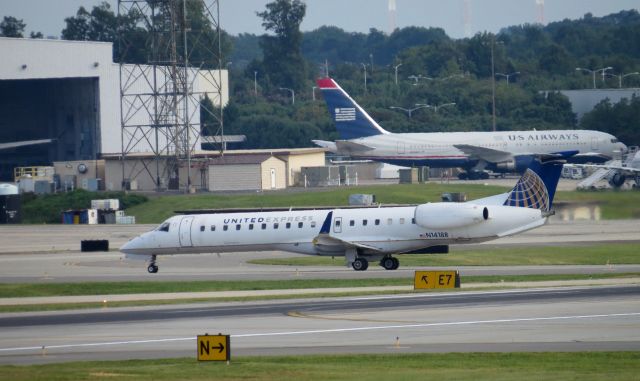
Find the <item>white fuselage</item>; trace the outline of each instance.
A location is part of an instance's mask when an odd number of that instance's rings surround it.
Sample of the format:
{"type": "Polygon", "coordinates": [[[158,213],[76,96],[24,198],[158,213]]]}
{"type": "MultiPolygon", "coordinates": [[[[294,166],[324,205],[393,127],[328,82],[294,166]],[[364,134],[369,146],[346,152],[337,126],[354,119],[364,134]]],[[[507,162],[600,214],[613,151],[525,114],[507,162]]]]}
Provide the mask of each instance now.
{"type": "MultiPolygon", "coordinates": [[[[488,218],[470,221],[453,219],[451,224],[441,228],[432,229],[416,223],[416,206],[287,211],[279,212],[244,212],[240,213],[180,215],[169,218],[159,228],[135,238],[120,249],[127,254],[150,255],[192,253],[208,253],[277,250],[306,254],[340,256],[351,248],[357,249],[359,254],[379,257],[386,254],[408,252],[432,246],[486,241],[537,227],[545,223],[546,218],[540,210],[535,209],[497,205],[476,205],[465,203],[481,216],[484,208],[488,209],[488,218]]],[[[422,214],[418,221],[428,220],[431,216],[422,214]]],[[[433,221],[443,219],[442,215],[432,215],[433,221]]]]}
{"type": "MultiPolygon", "coordinates": [[[[545,154],[572,151],[579,152],[568,161],[605,161],[620,154],[626,150],[626,146],[610,134],[597,131],[581,130],[551,130],[545,131],[456,132],[438,133],[389,133],[348,140],[359,145],[350,150],[348,145],[341,146],[338,142],[338,150],[356,159],[367,159],[408,166],[425,165],[432,167],[460,167],[469,168],[475,166],[481,159],[468,154],[453,145],[467,145],[509,153],[517,169],[524,169],[529,165],[529,159],[518,163],[517,157],[530,157],[536,154],[545,154]]],[[[485,159],[489,165],[497,163],[485,159]]]]}

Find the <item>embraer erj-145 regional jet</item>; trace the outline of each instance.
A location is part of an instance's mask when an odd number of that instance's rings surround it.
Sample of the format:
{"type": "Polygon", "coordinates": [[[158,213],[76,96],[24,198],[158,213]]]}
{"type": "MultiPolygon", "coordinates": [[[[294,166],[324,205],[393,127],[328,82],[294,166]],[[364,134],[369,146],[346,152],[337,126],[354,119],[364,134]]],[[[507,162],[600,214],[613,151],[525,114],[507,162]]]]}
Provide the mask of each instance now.
{"type": "Polygon", "coordinates": [[[510,192],[463,203],[429,203],[413,206],[374,207],[259,211],[246,211],[230,213],[224,211],[171,217],[154,230],[134,238],[119,249],[131,259],[141,256],[149,261],[148,272],[157,273],[156,256],[165,254],[233,252],[278,250],[320,256],[345,256],[347,265],[358,271],[366,270],[370,261],[378,261],[384,269],[393,270],[398,268],[400,262],[391,254],[402,253],[426,253],[431,248],[454,244],[477,243],[515,234],[541,226],[547,221],[563,163],[555,159],[544,162],[535,159],[510,192]]]}
{"type": "Polygon", "coordinates": [[[409,133],[391,133],[385,130],[363,109],[330,77],[316,80],[327,104],[328,109],[342,140],[334,142],[314,140],[315,144],[325,147],[355,159],[373,160],[406,167],[425,166],[436,168],[462,168],[466,170],[458,176],[462,179],[488,178],[488,174],[485,169],[497,172],[521,172],[525,170],[535,155],[568,152],[577,152],[568,161],[572,163],[585,163],[589,162],[602,163],[622,154],[628,148],[612,135],[598,131],[578,130],[471,132],[409,133]]]}

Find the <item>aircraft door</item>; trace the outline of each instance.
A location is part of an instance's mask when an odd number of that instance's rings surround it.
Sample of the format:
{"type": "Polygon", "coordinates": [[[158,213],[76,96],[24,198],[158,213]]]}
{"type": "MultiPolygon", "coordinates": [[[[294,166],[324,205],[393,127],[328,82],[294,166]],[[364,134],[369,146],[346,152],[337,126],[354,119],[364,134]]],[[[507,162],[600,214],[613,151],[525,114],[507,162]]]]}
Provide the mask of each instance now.
{"type": "Polygon", "coordinates": [[[182,218],[181,223],[180,221],[179,235],[180,247],[188,247],[193,246],[191,238],[191,228],[194,217],[192,216],[187,216],[182,218]]]}
{"type": "Polygon", "coordinates": [[[342,229],[342,218],[340,217],[335,217],[334,220],[334,224],[333,222],[334,227],[333,229],[334,233],[341,233],[342,229]]]}
{"type": "Polygon", "coordinates": [[[596,151],[598,151],[599,150],[598,139],[596,138],[591,138],[591,150],[596,151]]]}

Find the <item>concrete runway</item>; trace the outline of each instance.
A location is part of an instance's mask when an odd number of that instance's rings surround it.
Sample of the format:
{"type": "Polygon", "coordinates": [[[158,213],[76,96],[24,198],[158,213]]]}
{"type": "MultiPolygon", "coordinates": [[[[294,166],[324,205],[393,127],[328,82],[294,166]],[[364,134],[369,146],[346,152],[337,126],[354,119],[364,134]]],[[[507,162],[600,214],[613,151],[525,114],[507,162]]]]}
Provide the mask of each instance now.
{"type": "Polygon", "coordinates": [[[231,334],[232,355],[257,355],[328,353],[379,353],[501,351],[551,351],[640,350],[640,286],[609,286],[509,291],[438,293],[350,298],[211,304],[84,311],[5,314],[0,318],[0,364],[22,364],[90,360],[128,359],[195,356],[197,334],[220,333],[231,334]]]}
{"type": "MultiPolygon", "coordinates": [[[[367,272],[357,272],[345,267],[317,267],[263,266],[247,264],[248,260],[259,258],[276,258],[296,256],[290,253],[278,252],[184,255],[159,257],[160,273],[148,275],[144,262],[124,261],[121,254],[115,251],[94,253],[81,253],[79,249],[81,239],[109,239],[111,248],[116,248],[134,236],[154,227],[150,225],[45,226],[26,225],[22,226],[0,226],[0,282],[53,282],[175,280],[231,280],[349,278],[388,277],[412,276],[414,269],[401,266],[397,271],[386,271],[377,266],[371,266],[367,272]]],[[[478,245],[457,245],[452,250],[482,247],[503,247],[513,245],[584,245],[607,242],[627,242],[640,244],[640,220],[619,220],[615,221],[576,221],[568,222],[552,221],[547,225],[520,235],[504,238],[478,245]]],[[[560,273],[640,272],[640,265],[621,265],[609,266],[604,263],[596,266],[476,266],[459,268],[462,275],[490,275],[560,273]]],[[[336,263],[343,264],[342,258],[335,258],[336,263]]]]}

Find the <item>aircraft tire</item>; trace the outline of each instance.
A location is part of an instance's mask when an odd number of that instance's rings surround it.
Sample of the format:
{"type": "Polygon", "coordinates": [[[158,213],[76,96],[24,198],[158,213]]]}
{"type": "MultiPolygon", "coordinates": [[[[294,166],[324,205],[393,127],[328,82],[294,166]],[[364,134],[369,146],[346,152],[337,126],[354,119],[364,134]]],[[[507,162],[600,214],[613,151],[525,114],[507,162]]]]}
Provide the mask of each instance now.
{"type": "Polygon", "coordinates": [[[153,264],[150,264],[147,269],[149,273],[157,273],[159,269],[159,267],[157,265],[153,264]]]}
{"type": "Polygon", "coordinates": [[[381,261],[381,266],[386,270],[394,270],[395,268],[397,259],[396,259],[392,257],[384,257],[381,261]]]}
{"type": "Polygon", "coordinates": [[[352,268],[356,271],[363,271],[367,270],[368,266],[368,261],[364,258],[356,258],[352,264],[352,268]]]}
{"type": "Polygon", "coordinates": [[[390,270],[397,270],[399,267],[399,260],[397,258],[393,257],[392,258],[392,259],[394,263],[393,268],[390,270]]]}

